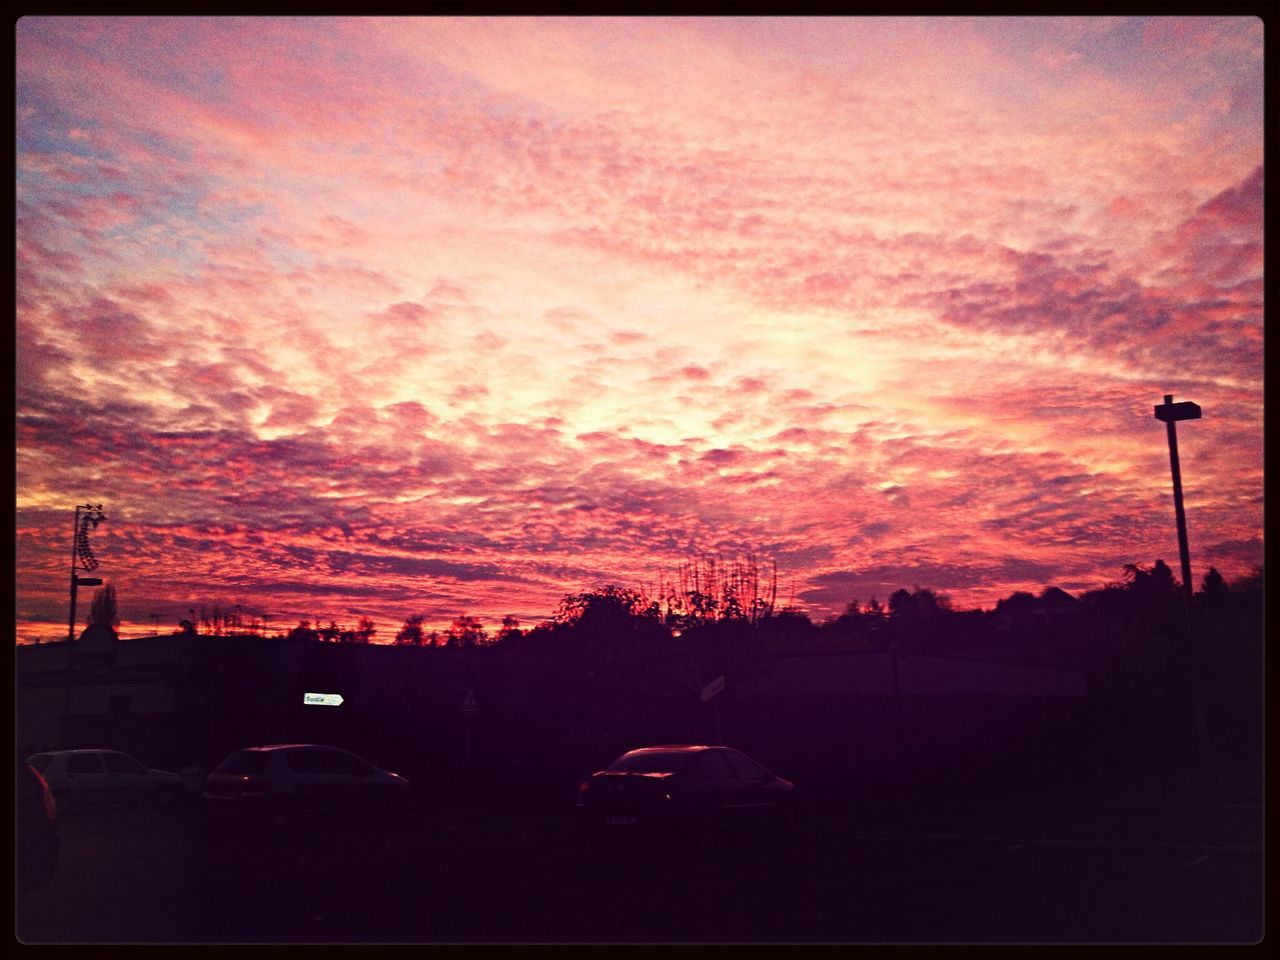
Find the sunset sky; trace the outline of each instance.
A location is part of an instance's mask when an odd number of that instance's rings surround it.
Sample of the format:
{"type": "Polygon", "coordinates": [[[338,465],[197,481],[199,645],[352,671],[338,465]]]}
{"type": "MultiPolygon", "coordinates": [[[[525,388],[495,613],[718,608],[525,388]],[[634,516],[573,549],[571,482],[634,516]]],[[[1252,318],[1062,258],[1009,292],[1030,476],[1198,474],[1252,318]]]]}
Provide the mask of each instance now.
{"type": "Polygon", "coordinates": [[[1166,393],[1205,410],[1178,431],[1195,582],[1214,564],[1230,580],[1262,563],[1263,25],[1259,19],[30,19],[16,23],[16,588],[18,640],[65,636],[73,508],[101,502],[108,518],[91,536],[101,575],[118,588],[122,636],[170,628],[200,605],[269,615],[272,627],[371,616],[383,642],[413,613],[441,629],[461,613],[530,625],[550,615],[563,595],[606,583],[653,588],[696,555],[777,560],[780,595],[821,620],[857,600],[919,585],[949,594],[957,607],[989,606],[1015,590],[1090,590],[1122,578],[1124,563],[1178,562],[1165,427],[1152,414],[1166,393]]]}

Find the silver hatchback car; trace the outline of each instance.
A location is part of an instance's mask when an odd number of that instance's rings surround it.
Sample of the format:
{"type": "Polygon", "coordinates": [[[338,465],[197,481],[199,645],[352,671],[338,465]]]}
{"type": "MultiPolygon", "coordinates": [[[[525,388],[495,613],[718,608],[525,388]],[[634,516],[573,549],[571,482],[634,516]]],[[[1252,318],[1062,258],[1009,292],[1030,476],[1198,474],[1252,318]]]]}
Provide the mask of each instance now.
{"type": "Polygon", "coordinates": [[[156,806],[168,806],[181,800],[185,793],[184,782],[178,774],[149,768],[130,756],[119,751],[104,749],[72,749],[37,753],[28,758],[28,762],[40,773],[48,784],[61,811],[68,812],[79,808],[124,803],[149,802],[156,806]]]}
{"type": "Polygon", "coordinates": [[[207,778],[202,802],[210,818],[257,817],[279,825],[291,821],[302,814],[398,813],[408,808],[411,798],[411,786],[403,776],[382,769],[349,752],[335,747],[310,744],[282,744],[241,749],[230,754],[207,778]]]}

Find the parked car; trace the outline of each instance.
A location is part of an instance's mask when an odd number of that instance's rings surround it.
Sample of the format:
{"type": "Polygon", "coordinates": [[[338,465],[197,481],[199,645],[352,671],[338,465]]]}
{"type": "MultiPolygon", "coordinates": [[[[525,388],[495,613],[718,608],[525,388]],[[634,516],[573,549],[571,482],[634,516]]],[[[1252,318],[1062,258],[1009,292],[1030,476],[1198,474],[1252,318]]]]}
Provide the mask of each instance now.
{"type": "Polygon", "coordinates": [[[149,802],[156,806],[169,806],[179,801],[184,795],[184,787],[181,777],[171,772],[149,768],[130,756],[118,751],[103,749],[76,749],[43,752],[32,755],[27,760],[47,781],[61,810],[67,812],[83,807],[119,803],[149,802]]]}
{"type": "Polygon", "coordinates": [[[61,844],[58,828],[57,804],[47,782],[35,768],[19,758],[16,765],[15,858],[17,891],[20,897],[51,882],[56,874],[61,844]]]}
{"type": "Polygon", "coordinates": [[[798,819],[798,799],[795,786],[739,751],[727,747],[699,745],[666,745],[631,750],[581,784],[576,809],[578,824],[594,838],[661,831],[691,835],[703,843],[729,828],[769,828],[785,830],[798,819]]]}
{"type": "Polygon", "coordinates": [[[329,746],[309,744],[286,744],[246,748],[231,753],[207,778],[203,799],[205,809],[214,819],[237,816],[260,817],[278,825],[304,814],[398,813],[407,808],[412,797],[409,781],[395,773],[386,771],[345,750],[329,746]]]}

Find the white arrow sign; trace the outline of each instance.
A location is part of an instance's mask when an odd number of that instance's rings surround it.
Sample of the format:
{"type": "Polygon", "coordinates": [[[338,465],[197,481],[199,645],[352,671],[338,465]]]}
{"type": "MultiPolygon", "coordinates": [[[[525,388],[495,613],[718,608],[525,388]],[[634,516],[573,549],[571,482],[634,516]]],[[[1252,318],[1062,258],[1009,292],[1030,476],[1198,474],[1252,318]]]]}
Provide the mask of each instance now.
{"type": "Polygon", "coordinates": [[[701,700],[706,703],[726,688],[726,681],[724,675],[722,675],[709,683],[702,689],[701,696],[701,700]]]}
{"type": "Polygon", "coordinates": [[[321,705],[338,706],[343,703],[343,697],[339,694],[313,693],[309,692],[304,694],[304,705],[321,705]]]}

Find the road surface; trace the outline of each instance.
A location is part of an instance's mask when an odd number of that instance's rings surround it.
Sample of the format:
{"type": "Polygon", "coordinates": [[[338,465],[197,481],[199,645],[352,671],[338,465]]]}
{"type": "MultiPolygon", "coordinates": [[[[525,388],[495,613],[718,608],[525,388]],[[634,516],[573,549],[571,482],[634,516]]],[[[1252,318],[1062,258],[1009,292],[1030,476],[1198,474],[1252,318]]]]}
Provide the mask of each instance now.
{"type": "Polygon", "coordinates": [[[1023,809],[1020,815],[979,805],[908,811],[855,821],[834,809],[811,811],[805,824],[783,840],[731,838],[710,851],[629,843],[600,855],[582,845],[569,817],[441,808],[392,821],[315,822],[288,829],[213,830],[196,804],[161,810],[119,808],[71,814],[63,822],[64,852],[54,884],[31,894],[17,913],[17,937],[26,943],[391,942],[567,942],[1112,943],[1255,942],[1263,933],[1261,814],[1255,809],[1198,812],[1023,809]]]}

